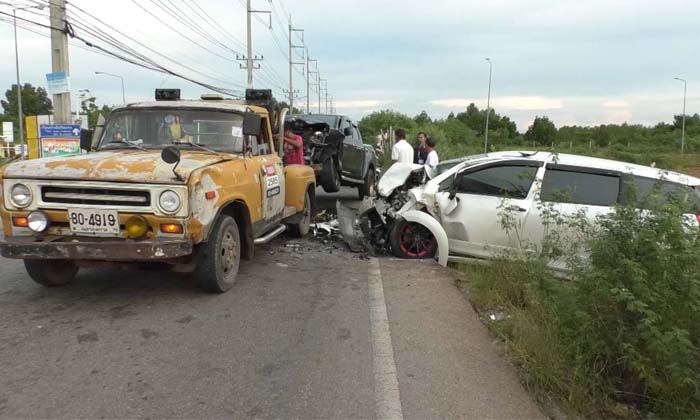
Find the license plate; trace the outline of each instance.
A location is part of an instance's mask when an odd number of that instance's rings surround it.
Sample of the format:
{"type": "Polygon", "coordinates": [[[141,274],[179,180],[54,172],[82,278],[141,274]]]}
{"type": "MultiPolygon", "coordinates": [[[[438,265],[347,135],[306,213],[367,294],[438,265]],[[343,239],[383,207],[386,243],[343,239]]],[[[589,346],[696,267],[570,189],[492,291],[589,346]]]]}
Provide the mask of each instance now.
{"type": "Polygon", "coordinates": [[[83,209],[69,209],[68,214],[70,229],[74,233],[102,236],[118,236],[120,232],[120,226],[118,212],[113,210],[83,209]]]}

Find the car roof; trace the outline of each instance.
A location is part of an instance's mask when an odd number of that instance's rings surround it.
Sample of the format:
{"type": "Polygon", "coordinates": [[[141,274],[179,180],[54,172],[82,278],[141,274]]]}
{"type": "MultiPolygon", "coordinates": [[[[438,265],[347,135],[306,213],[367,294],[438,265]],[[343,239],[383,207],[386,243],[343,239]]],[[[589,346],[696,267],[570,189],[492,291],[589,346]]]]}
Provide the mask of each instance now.
{"type": "Polygon", "coordinates": [[[227,100],[179,100],[175,101],[153,101],[134,103],[118,107],[114,111],[130,109],[162,108],[175,108],[211,110],[219,110],[243,113],[248,109],[258,113],[267,113],[267,110],[263,107],[248,105],[243,101],[227,100]]]}
{"type": "Polygon", "coordinates": [[[696,178],[688,175],[673,171],[625,162],[588,156],[546,152],[524,151],[506,151],[500,152],[490,153],[486,155],[477,155],[481,159],[510,159],[529,160],[573,166],[615,171],[632,174],[637,176],[658,179],[664,179],[673,182],[696,186],[700,186],[700,178],[696,178]]]}

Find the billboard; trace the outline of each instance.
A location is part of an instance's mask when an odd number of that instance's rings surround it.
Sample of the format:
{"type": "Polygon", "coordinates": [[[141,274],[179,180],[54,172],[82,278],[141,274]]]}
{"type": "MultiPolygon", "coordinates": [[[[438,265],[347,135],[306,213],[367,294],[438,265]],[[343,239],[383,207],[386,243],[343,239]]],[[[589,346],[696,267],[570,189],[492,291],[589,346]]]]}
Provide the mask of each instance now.
{"type": "Polygon", "coordinates": [[[70,86],[69,79],[65,72],[55,72],[46,74],[48,90],[51,95],[55,95],[59,94],[70,93],[70,86]]]}

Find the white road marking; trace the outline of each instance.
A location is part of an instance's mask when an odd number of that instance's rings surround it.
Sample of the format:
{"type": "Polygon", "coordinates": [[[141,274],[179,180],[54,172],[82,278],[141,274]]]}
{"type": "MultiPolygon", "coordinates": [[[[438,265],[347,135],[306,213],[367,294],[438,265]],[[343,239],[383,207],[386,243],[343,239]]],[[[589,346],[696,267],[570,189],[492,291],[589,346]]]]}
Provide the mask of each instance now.
{"type": "Polygon", "coordinates": [[[403,419],[396,365],[394,357],[390,330],[379,263],[375,257],[369,260],[368,276],[371,334],[372,342],[375,397],[375,414],[377,419],[403,419]]]}

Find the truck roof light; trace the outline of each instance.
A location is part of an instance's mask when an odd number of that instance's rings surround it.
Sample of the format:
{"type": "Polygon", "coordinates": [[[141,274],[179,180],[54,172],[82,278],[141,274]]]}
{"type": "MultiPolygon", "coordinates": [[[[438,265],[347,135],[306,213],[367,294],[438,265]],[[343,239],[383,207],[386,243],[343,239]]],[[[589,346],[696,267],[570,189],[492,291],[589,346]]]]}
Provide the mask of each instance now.
{"type": "Polygon", "coordinates": [[[181,89],[155,89],[155,97],[156,101],[175,101],[180,100],[181,96],[181,89]]]}

